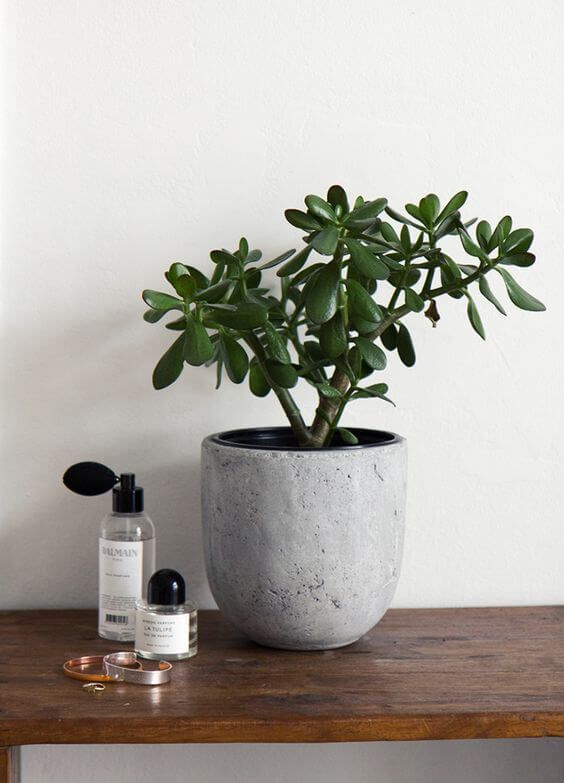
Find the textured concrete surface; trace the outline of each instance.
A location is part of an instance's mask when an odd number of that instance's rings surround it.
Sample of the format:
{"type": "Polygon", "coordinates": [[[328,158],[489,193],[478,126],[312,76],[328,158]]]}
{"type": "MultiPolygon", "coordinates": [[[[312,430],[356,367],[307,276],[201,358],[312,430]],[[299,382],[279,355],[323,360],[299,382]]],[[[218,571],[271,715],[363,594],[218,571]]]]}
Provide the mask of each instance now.
{"type": "Polygon", "coordinates": [[[212,436],[204,440],[202,448],[202,512],[206,569],[215,601],[230,620],[255,641],[265,645],[294,649],[327,649],[351,643],[368,631],[384,614],[392,599],[398,578],[403,546],[406,475],[406,444],[404,440],[357,450],[311,451],[256,450],[217,443],[212,436]]]}

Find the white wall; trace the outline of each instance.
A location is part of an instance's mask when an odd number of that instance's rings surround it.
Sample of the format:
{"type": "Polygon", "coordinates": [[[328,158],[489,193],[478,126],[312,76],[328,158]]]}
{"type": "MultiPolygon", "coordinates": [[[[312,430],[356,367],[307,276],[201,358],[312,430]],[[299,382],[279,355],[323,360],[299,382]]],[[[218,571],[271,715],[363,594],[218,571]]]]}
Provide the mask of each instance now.
{"type": "MultiPolygon", "coordinates": [[[[548,304],[547,314],[529,314],[513,309],[506,321],[485,303],[481,308],[489,338],[484,345],[467,325],[463,305],[449,300],[436,331],[421,317],[414,327],[420,361],[409,371],[393,362],[387,374],[398,408],[364,402],[350,412],[348,423],[394,429],[410,439],[410,486],[408,532],[403,573],[395,602],[397,606],[556,603],[564,600],[562,508],[564,504],[561,311],[564,263],[558,240],[564,196],[562,123],[564,119],[564,5],[557,0],[437,0],[433,2],[368,0],[196,2],[169,0],[4,0],[3,223],[3,511],[0,531],[1,605],[5,607],[94,606],[97,522],[108,506],[107,498],[84,500],[63,491],[59,477],[69,463],[90,457],[139,474],[159,533],[158,563],[183,570],[200,605],[211,606],[200,551],[198,477],[199,442],[206,433],[224,428],[283,422],[274,400],[252,401],[245,389],[227,386],[214,393],[211,373],[190,369],[176,386],[157,394],[150,388],[151,369],[170,338],[167,331],[141,322],[140,289],[162,286],[162,271],[173,259],[204,264],[210,247],[232,246],[243,232],[268,254],[293,246],[299,236],[282,218],[283,209],[335,182],[367,197],[388,196],[397,207],[432,190],[446,197],[462,187],[471,191],[470,211],[495,220],[508,211],[518,224],[535,227],[538,264],[518,278],[548,304]]],[[[352,779],[451,781],[451,765],[468,764],[463,781],[558,781],[564,767],[554,742],[344,748],[254,749],[245,779],[271,780],[271,763],[279,770],[277,779],[299,780],[295,757],[324,770],[324,781],[338,780],[344,768],[352,779]]],[[[58,780],[86,779],[80,759],[107,759],[139,781],[148,757],[165,764],[169,749],[116,749],[26,750],[24,782],[50,781],[59,767],[58,780]]],[[[223,747],[220,762],[211,749],[175,749],[172,758],[181,766],[198,754],[202,781],[218,780],[223,765],[236,764],[249,750],[223,747]]]]}

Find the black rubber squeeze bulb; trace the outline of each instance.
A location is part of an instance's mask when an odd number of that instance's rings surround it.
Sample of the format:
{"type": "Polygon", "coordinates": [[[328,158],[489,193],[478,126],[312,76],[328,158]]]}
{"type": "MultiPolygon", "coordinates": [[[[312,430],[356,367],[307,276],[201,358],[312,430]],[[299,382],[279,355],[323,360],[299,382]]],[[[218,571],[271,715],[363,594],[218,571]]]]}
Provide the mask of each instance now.
{"type": "Polygon", "coordinates": [[[69,467],[63,477],[64,485],[75,493],[85,496],[96,496],[112,490],[112,511],[102,520],[99,537],[98,624],[98,633],[101,637],[118,641],[133,641],[135,637],[135,603],[144,597],[148,576],[154,573],[155,565],[155,530],[152,521],[144,512],[144,493],[142,487],[136,486],[134,473],[122,473],[118,476],[111,468],[96,462],[81,462],[69,467]]]}

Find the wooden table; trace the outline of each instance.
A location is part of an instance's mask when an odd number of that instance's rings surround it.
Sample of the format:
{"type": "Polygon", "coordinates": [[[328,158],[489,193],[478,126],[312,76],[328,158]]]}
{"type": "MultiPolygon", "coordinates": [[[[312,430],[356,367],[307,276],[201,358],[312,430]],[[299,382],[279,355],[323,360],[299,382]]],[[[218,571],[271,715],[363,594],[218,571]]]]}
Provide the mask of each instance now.
{"type": "Polygon", "coordinates": [[[0,783],[17,781],[17,747],[25,744],[72,743],[320,742],[564,736],[564,607],[390,610],[374,630],[354,645],[336,651],[301,653],[264,649],[248,641],[217,612],[200,612],[200,653],[192,659],[175,664],[172,683],[154,688],[111,682],[102,694],[87,694],[79,682],[63,676],[61,666],[65,659],[88,654],[104,654],[121,646],[98,638],[94,611],[36,611],[0,613],[0,783]]]}

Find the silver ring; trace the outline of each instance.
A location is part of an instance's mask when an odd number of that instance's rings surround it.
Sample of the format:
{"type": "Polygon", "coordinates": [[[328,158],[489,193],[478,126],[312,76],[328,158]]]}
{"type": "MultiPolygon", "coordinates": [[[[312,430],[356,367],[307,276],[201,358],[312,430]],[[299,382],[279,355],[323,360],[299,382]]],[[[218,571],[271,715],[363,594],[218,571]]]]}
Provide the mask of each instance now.
{"type": "Polygon", "coordinates": [[[134,652],[128,651],[122,651],[106,655],[103,659],[103,664],[104,672],[114,680],[129,682],[141,685],[158,685],[169,682],[171,678],[172,665],[166,661],[158,661],[158,669],[130,668],[136,665],[139,666],[140,662],[134,652]]]}

